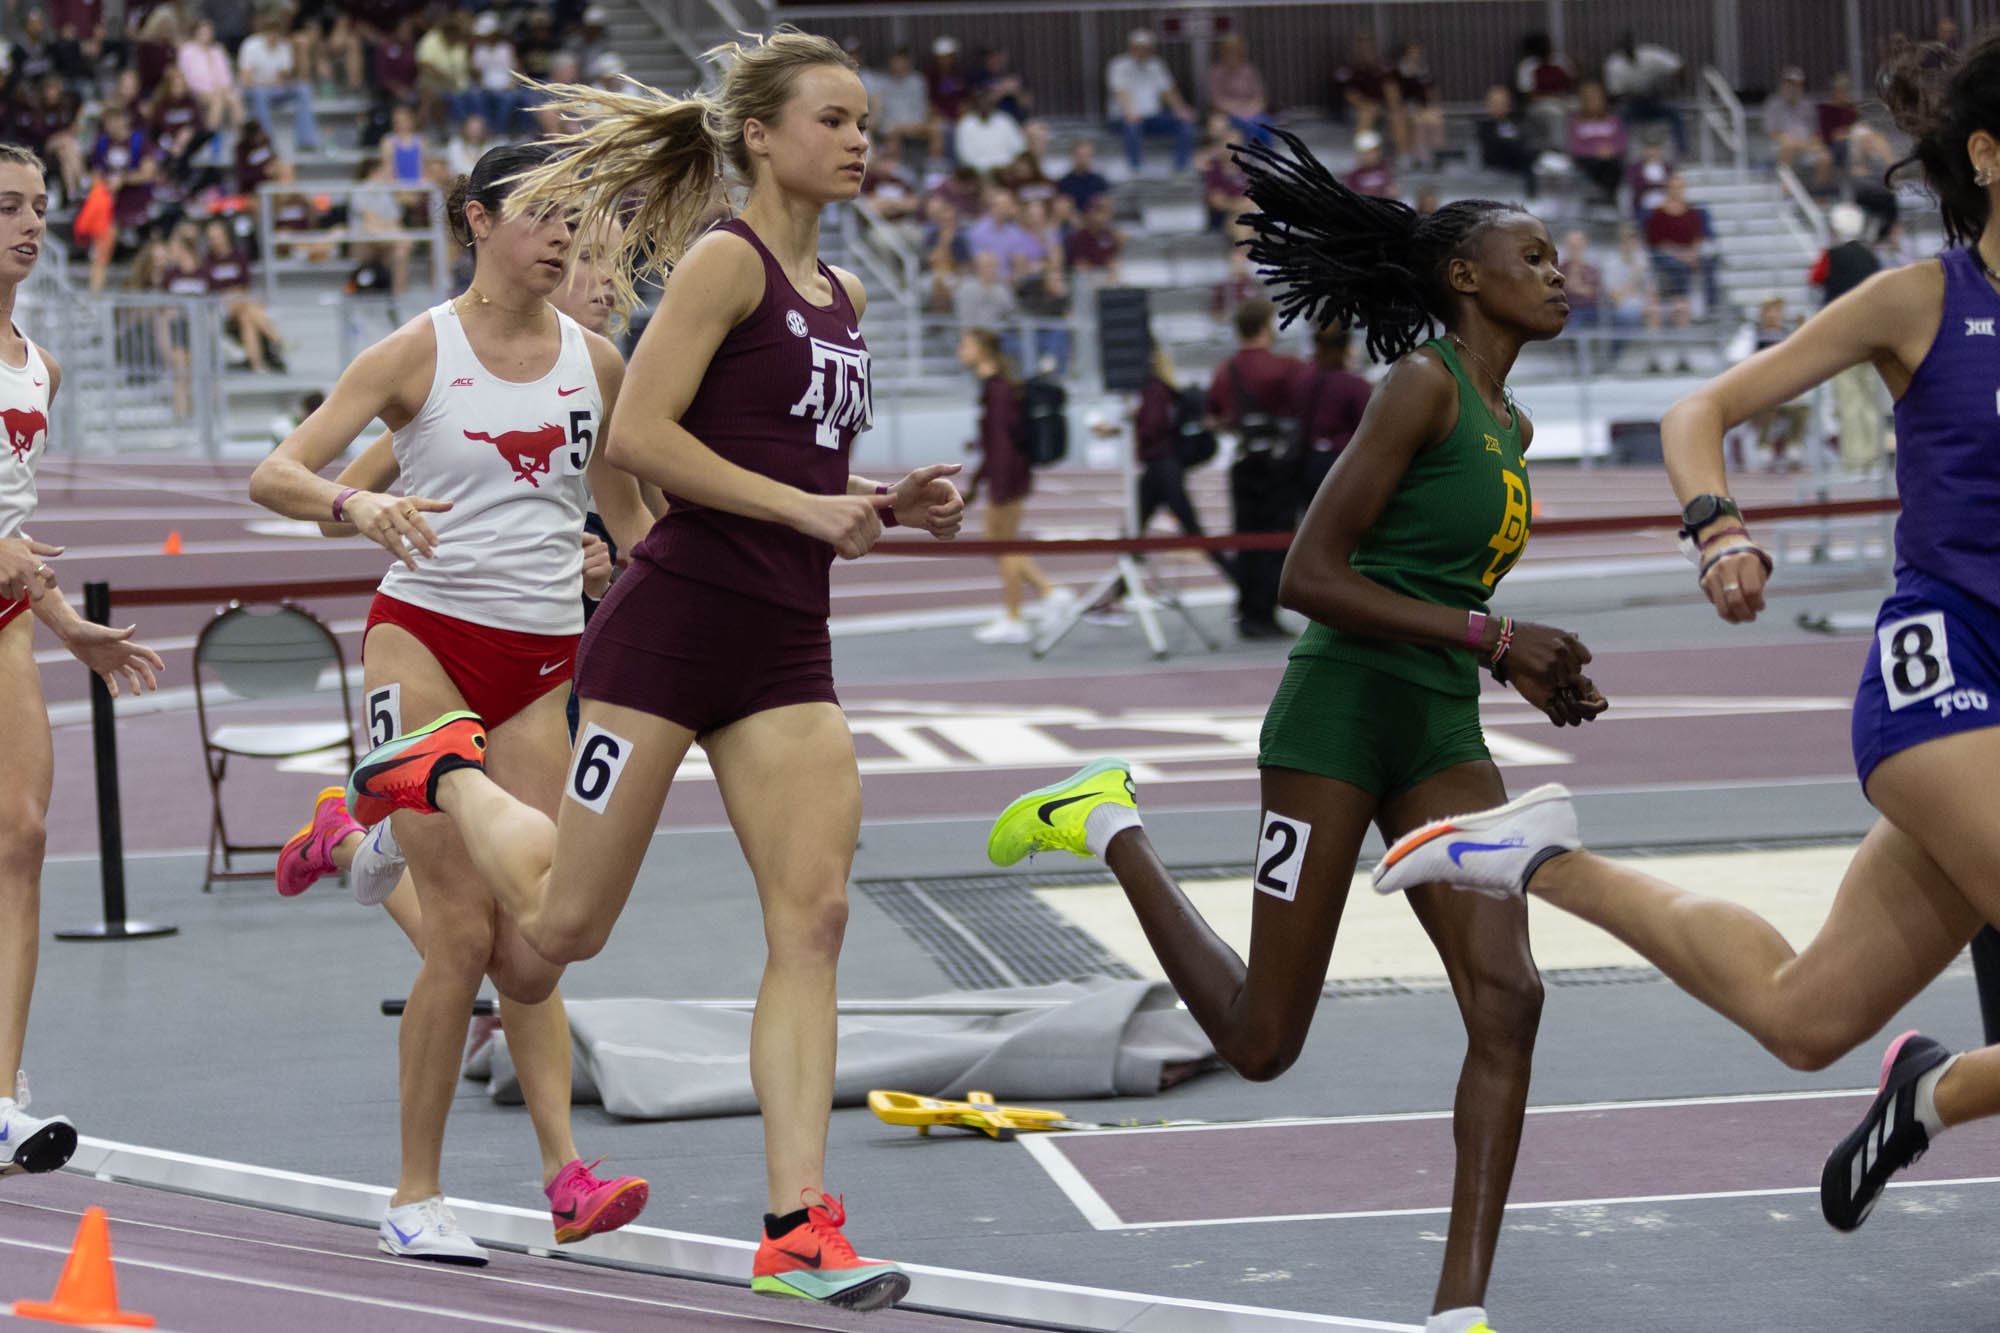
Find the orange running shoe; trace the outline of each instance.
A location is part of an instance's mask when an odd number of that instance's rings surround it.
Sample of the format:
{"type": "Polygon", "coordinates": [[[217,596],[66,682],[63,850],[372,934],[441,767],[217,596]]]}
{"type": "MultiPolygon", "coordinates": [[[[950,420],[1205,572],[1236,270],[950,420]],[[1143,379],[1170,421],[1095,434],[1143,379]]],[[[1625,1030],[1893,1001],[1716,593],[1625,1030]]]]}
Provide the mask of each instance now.
{"type": "Polygon", "coordinates": [[[312,819],[287,842],[280,853],[275,873],[277,890],[283,896],[294,896],[305,891],[325,875],[337,873],[338,869],[332,858],[333,848],[349,834],[363,831],[348,812],[342,787],[329,787],[321,790],[316,798],[312,819]]]}
{"type": "Polygon", "coordinates": [[[371,827],[398,809],[435,814],[438,780],[447,773],[462,768],[482,768],[486,737],[480,718],[469,711],[448,712],[421,729],[388,740],[365,756],[352,774],[346,790],[346,804],[353,817],[364,826],[371,827]]]}
{"type": "MultiPolygon", "coordinates": [[[[805,1208],[806,1218],[777,1239],[770,1236],[768,1220],[753,1262],[753,1290],[765,1294],[802,1298],[847,1309],[870,1310],[891,1306],[909,1292],[910,1277],[895,1263],[860,1260],[840,1228],[846,1219],[840,1198],[818,1193],[818,1202],[805,1208]]],[[[817,1191],[802,1191],[802,1198],[817,1191]]]]}

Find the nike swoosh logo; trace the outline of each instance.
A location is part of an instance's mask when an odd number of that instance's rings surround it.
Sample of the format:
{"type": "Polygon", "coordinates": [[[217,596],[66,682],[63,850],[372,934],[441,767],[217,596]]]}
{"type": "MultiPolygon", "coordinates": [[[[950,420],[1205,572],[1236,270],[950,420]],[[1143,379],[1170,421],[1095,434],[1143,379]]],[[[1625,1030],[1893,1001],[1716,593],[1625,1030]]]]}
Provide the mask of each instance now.
{"type": "Polygon", "coordinates": [[[1524,845],[1519,838],[1497,843],[1484,843],[1465,841],[1457,841],[1449,844],[1447,850],[1453,864],[1462,866],[1462,855],[1469,852],[1481,852],[1505,850],[1517,850],[1524,845]]]}
{"type": "Polygon", "coordinates": [[[5,1125],[0,1125],[0,1143],[8,1142],[11,1128],[5,1125]]]}
{"type": "Polygon", "coordinates": [[[407,1245],[414,1241],[421,1233],[421,1227],[410,1233],[403,1233],[393,1222],[384,1220],[391,1231],[397,1238],[400,1243],[407,1245]]]}
{"type": "Polygon", "coordinates": [[[565,397],[581,391],[585,386],[577,386],[570,388],[557,388],[557,396],[565,397]]]}
{"type": "Polygon", "coordinates": [[[798,1256],[806,1266],[816,1268],[820,1267],[823,1250],[817,1247],[810,1256],[798,1256]]]}
{"type": "Polygon", "coordinates": [[[34,387],[42,387],[44,381],[36,380],[32,380],[31,383],[34,387]]]}
{"type": "Polygon", "coordinates": [[[552,664],[545,665],[539,668],[538,675],[545,676],[549,674],[565,665],[568,659],[564,659],[552,664]]]}
{"type": "Polygon", "coordinates": [[[849,328],[846,333],[850,340],[859,340],[861,337],[861,331],[857,328],[849,328]]]}
{"type": "Polygon", "coordinates": [[[553,1216],[564,1221],[574,1221],[578,1212],[574,1205],[567,1209],[550,1209],[553,1216]]]}
{"type": "Polygon", "coordinates": [[[1069,804],[1086,799],[1082,794],[1073,797],[1055,799],[1045,803],[1038,808],[1037,815],[1042,822],[1051,822],[1051,815],[1057,810],[1069,804]]]}

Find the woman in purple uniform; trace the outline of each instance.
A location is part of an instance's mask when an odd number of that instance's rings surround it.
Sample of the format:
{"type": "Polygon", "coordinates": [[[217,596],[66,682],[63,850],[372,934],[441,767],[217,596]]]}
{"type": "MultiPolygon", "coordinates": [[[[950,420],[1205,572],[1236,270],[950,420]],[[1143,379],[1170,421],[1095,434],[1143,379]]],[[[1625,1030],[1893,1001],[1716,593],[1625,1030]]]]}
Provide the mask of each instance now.
{"type": "MultiPolygon", "coordinates": [[[[1879,274],[1831,304],[1787,340],[1746,360],[1674,407],[1663,423],[1667,463],[1699,561],[1701,587],[1726,622],[1745,623],[1760,613],[1771,564],[1724,491],[1723,432],[1858,364],[1873,364],[1896,399],[1897,475],[1903,510],[1896,530],[1897,588],[1881,607],[1853,711],[1853,752],[1866,795],[1882,815],[1854,857],[1820,933],[1798,953],[1766,921],[1741,906],[1685,892],[1579,849],[1574,811],[1563,788],[1545,786],[1500,809],[1431,824],[1398,841],[1375,874],[1384,892],[1442,880],[1497,895],[1532,892],[1612,932],[1795,1069],[1822,1069],[1879,1030],[1963,949],[1982,923],[2000,923],[2000,806],[1993,801],[1993,774],[2000,771],[2000,277],[2000,33],[1993,34],[1953,69],[1924,67],[1932,52],[1914,48],[1883,76],[1882,94],[1914,141],[1912,158],[1939,199],[1951,248],[1941,258],[1879,274]]],[[[1917,1158],[1944,1127],[2000,1112],[2000,1046],[1955,1055],[1930,1038],[1906,1032],[1886,1050],[1879,1094],[1859,1126],[1830,1155],[1822,1176],[1823,1213],[1837,1229],[1858,1227],[1893,1174],[1917,1158]]]]}
{"type": "Polygon", "coordinates": [[[842,1233],[843,1206],[821,1187],[835,1060],[835,973],[847,912],[845,886],[860,824],[860,786],[852,741],[833,687],[827,618],[831,559],[863,556],[890,521],[955,536],[964,507],[945,464],[918,469],[891,486],[848,473],[849,448],[871,419],[869,357],[859,328],[866,296],[857,278],[817,260],[821,208],[858,195],[868,153],[868,98],[850,57],[830,41],[785,29],[762,41],[732,48],[720,92],[682,100],[564,85],[552,89],[552,109],[588,127],[558,140],[555,159],[523,177],[512,207],[570,209],[585,233],[620,218],[636,197],[615,271],[619,287],[670,266],[658,310],[634,352],[605,447],[614,463],[664,490],[670,504],[591,623],[579,650],[580,726],[556,821],[501,790],[483,771],[479,719],[461,712],[376,749],[354,773],[348,803],[364,824],[391,807],[448,813],[496,899],[537,952],[561,964],[599,952],[633,886],[676,770],[692,744],[702,743],[758,888],[768,952],[751,1033],[750,1071],[763,1114],[770,1204],[752,1271],[755,1289],[861,1309],[891,1304],[909,1288],[897,1265],[860,1260],[842,1233]],[[749,188],[741,213],[702,235],[715,180],[727,172],[749,188]]]}

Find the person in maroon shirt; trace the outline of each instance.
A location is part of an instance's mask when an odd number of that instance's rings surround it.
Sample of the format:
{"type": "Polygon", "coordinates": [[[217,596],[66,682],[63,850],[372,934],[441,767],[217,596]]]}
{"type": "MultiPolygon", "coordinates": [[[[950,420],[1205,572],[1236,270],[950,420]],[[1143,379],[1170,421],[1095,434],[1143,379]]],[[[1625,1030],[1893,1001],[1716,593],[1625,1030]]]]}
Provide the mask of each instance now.
{"type": "MultiPolygon", "coordinates": [[[[868,151],[868,97],[850,56],[824,37],[784,29],[737,45],[712,102],[645,93],[610,109],[558,92],[559,108],[596,117],[547,164],[520,177],[517,208],[569,214],[586,237],[635,212],[611,263],[621,297],[638,281],[665,276],[657,310],[633,352],[605,444],[609,461],[669,495],[669,508],[637,548],[577,648],[581,732],[555,819],[507,794],[482,770],[483,727],[469,715],[377,750],[352,779],[363,819],[373,803],[448,815],[495,904],[537,954],[562,965],[600,952],[629,897],[677,771],[699,738],[755,880],[767,951],[748,1055],[762,1111],[768,1205],[751,1271],[757,1289],[869,1310],[901,1299],[910,1281],[896,1265],[856,1258],[838,1197],[823,1192],[836,1056],[836,973],[848,916],[847,883],[862,820],[862,792],[852,736],[834,689],[828,619],[831,562],[865,555],[889,519],[949,539],[963,520],[951,463],[919,468],[891,485],[848,472],[852,442],[873,416],[861,281],[819,260],[823,205],[858,197],[868,151]],[[749,184],[740,214],[705,231],[712,183],[725,172],[749,184]]],[[[336,487],[318,481],[306,504],[331,505],[336,487]]]]}
{"type": "Polygon", "coordinates": [[[937,37],[933,45],[933,61],[926,73],[931,106],[940,121],[949,126],[957,122],[971,93],[971,79],[961,63],[959,41],[951,35],[937,37]]]}
{"type": "Polygon", "coordinates": [[[63,188],[64,199],[80,203],[84,188],[84,160],[77,133],[81,99],[68,89],[60,75],[50,74],[40,79],[32,98],[23,99],[15,108],[11,123],[18,142],[38,153],[55,170],[63,188]]]}
{"type": "Polygon", "coordinates": [[[1576,114],[1569,125],[1566,149],[1574,168],[1596,187],[1603,202],[1615,199],[1626,170],[1627,136],[1624,123],[1610,107],[1603,84],[1595,79],[1582,83],[1576,114]]]}
{"type": "Polygon", "coordinates": [[[1714,265],[1705,245],[1712,232],[1706,212],[1687,202],[1685,178],[1677,171],[1668,178],[1664,200],[1646,217],[1645,234],[1662,300],[1687,300],[1695,280],[1701,280],[1709,311],[1717,309],[1718,286],[1714,265]]]}
{"type": "Polygon", "coordinates": [[[215,217],[207,222],[203,232],[203,268],[207,290],[222,297],[226,331],[234,334],[245,351],[250,371],[272,369],[284,374],[286,367],[282,350],[282,338],[261,302],[252,295],[251,268],[247,254],[237,245],[227,222],[215,217]]]}
{"type": "Polygon", "coordinates": [[[371,67],[375,84],[400,104],[416,100],[419,68],[415,52],[415,21],[406,16],[399,20],[388,36],[373,46],[371,67]]]}
{"type": "Polygon", "coordinates": [[[1300,511],[1309,504],[1356,430],[1372,393],[1369,383],[1348,369],[1352,337],[1346,327],[1334,326],[1317,330],[1314,340],[1314,359],[1296,390],[1304,449],[1300,491],[1300,511]]]}
{"type": "MultiPolygon", "coordinates": [[[[1141,470],[1137,485],[1136,526],[1132,536],[1144,536],[1152,517],[1163,507],[1173,516],[1185,535],[1200,537],[1206,534],[1185,487],[1186,469],[1178,449],[1182,410],[1181,391],[1175,369],[1165,347],[1155,338],[1149,339],[1151,373],[1132,414],[1135,456],[1141,470]]],[[[1236,569],[1228,553],[1211,550],[1204,552],[1230,582],[1236,581],[1236,569]]]]}
{"type": "Polygon", "coordinates": [[[1836,72],[1830,80],[1828,99],[1817,106],[1819,135],[1837,167],[1857,177],[1876,175],[1887,169],[1895,156],[1887,140],[1881,133],[1862,121],[1853,99],[1851,78],[1846,72],[1836,72]]]}
{"type": "Polygon", "coordinates": [[[1407,40],[1399,50],[1393,70],[1398,96],[1396,109],[1389,118],[1397,158],[1412,160],[1422,170],[1434,169],[1438,152],[1444,147],[1447,127],[1443,102],[1427,64],[1423,43],[1407,40]]]}
{"type": "MultiPolygon", "coordinates": [[[[960,363],[976,376],[981,387],[977,438],[968,446],[982,456],[966,493],[969,502],[986,490],[985,538],[990,541],[1012,541],[1019,533],[1024,502],[1032,489],[1032,468],[1016,442],[1021,413],[1020,386],[997,333],[990,329],[976,327],[963,332],[958,354],[960,363]]],[[[1034,635],[1022,615],[1024,587],[1032,586],[1040,599],[1050,598],[1055,587],[1030,556],[1004,555],[997,557],[1002,580],[1003,616],[974,632],[982,643],[1027,643],[1034,635]]]]}
{"type": "MultiPolygon", "coordinates": [[[[1305,367],[1301,360],[1275,352],[1276,316],[1273,304],[1261,295],[1242,302],[1232,316],[1240,346],[1212,376],[1207,399],[1210,429],[1232,431],[1238,436],[1238,454],[1230,475],[1234,527],[1237,532],[1290,531],[1297,514],[1297,391],[1305,367]]],[[[1280,550],[1239,551],[1236,559],[1239,593],[1236,619],[1239,635],[1248,639],[1288,636],[1275,617],[1284,552],[1280,550]]]]}
{"type": "Polygon", "coordinates": [[[1380,133],[1369,131],[1355,136],[1356,163],[1344,183],[1357,194],[1373,197],[1395,198],[1398,192],[1393,170],[1384,158],[1380,133]]]}
{"type": "Polygon", "coordinates": [[[199,101],[189,88],[184,74],[177,65],[168,67],[163,73],[148,108],[148,127],[154,141],[167,156],[178,163],[185,163],[211,138],[199,101]]]}
{"type": "Polygon", "coordinates": [[[1333,77],[1337,116],[1351,113],[1356,133],[1375,129],[1385,111],[1393,118],[1401,104],[1400,90],[1393,73],[1380,59],[1376,38],[1371,29],[1361,29],[1353,35],[1349,59],[1335,70],[1333,77]]]}
{"type": "Polygon", "coordinates": [[[1123,247],[1123,238],[1113,223],[1113,201],[1107,193],[1093,199],[1080,222],[1072,228],[1065,240],[1065,253],[1070,269],[1102,274],[1106,282],[1117,282],[1117,263],[1123,247]]]}

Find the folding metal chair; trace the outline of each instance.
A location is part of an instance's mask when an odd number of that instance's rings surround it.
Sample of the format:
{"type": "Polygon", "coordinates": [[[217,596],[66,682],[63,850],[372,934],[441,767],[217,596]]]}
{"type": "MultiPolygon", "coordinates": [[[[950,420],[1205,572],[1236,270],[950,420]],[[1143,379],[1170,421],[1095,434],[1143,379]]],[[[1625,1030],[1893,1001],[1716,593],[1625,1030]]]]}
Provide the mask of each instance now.
{"type": "Polygon", "coordinates": [[[204,892],[217,881],[267,877],[272,868],[235,869],[236,856],[277,853],[284,843],[235,843],[230,840],[224,819],[222,786],[232,756],[276,760],[344,749],[348,770],[357,763],[354,725],[343,654],[335,636],[316,616],[288,602],[250,606],[232,602],[215,616],[200,633],[194,651],[195,695],[212,807],[204,892]],[[243,700],[264,701],[316,694],[322,674],[331,666],[337,673],[340,716],[314,720],[292,713],[284,721],[224,722],[214,715],[215,705],[243,700]]]}

